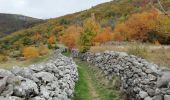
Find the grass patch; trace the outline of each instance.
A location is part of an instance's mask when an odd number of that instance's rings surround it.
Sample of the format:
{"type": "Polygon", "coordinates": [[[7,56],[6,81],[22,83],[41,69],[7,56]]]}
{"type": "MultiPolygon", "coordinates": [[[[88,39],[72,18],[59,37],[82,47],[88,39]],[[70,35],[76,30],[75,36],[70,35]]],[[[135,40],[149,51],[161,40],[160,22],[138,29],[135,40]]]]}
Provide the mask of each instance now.
{"type": "Polygon", "coordinates": [[[88,64],[88,63],[78,60],[75,60],[78,66],[79,74],[80,75],[78,83],[76,85],[75,94],[75,98],[74,96],[73,100],[122,100],[119,96],[119,94],[120,92],[114,88],[114,86],[113,82],[108,81],[103,75],[103,74],[100,69],[96,68],[98,67],[93,67],[93,66],[88,64]],[[91,83],[99,97],[96,99],[92,98],[92,95],[90,87],[88,85],[88,81],[89,83],[88,79],[90,76],[91,82],[91,83]]]}
{"type": "Polygon", "coordinates": [[[62,53],[64,56],[70,57],[71,53],[72,52],[69,51],[62,53]]]}
{"type": "Polygon", "coordinates": [[[78,66],[79,66],[78,69],[79,75],[79,79],[77,83],[76,84],[74,98],[73,96],[72,100],[91,100],[90,95],[89,89],[86,87],[88,87],[87,83],[86,79],[87,81],[87,74],[88,74],[85,68],[86,65],[85,65],[81,63],[77,62],[78,66]]]}

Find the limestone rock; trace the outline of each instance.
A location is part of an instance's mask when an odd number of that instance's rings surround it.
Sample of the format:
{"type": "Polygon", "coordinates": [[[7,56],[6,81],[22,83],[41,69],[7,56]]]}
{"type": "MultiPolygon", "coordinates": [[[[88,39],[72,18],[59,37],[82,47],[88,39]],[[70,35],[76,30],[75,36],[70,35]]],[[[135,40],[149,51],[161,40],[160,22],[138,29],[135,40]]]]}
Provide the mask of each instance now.
{"type": "Polygon", "coordinates": [[[39,72],[32,75],[43,81],[44,82],[49,82],[53,81],[55,77],[53,76],[55,75],[47,72],[39,72]]]}
{"type": "Polygon", "coordinates": [[[0,93],[2,93],[2,92],[6,87],[7,80],[8,76],[6,76],[5,78],[4,76],[1,80],[0,78],[0,93]]]}
{"type": "Polygon", "coordinates": [[[148,93],[144,91],[140,91],[139,94],[140,97],[143,98],[147,97],[148,95],[148,93]]]}
{"type": "Polygon", "coordinates": [[[170,95],[164,95],[164,100],[170,100],[170,95]]]}
{"type": "Polygon", "coordinates": [[[14,87],[14,93],[16,96],[23,97],[24,96],[25,98],[25,96],[33,94],[33,95],[37,95],[39,93],[37,84],[33,81],[28,79],[25,79],[25,81],[23,81],[17,85],[15,86],[14,87]]]}

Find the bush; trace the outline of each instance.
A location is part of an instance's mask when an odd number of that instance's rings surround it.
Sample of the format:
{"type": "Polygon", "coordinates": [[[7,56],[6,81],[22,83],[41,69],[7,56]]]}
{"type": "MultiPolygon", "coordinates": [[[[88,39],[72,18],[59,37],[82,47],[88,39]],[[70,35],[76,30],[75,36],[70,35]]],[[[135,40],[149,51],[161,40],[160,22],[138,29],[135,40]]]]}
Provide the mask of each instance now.
{"type": "Polygon", "coordinates": [[[0,63],[4,63],[4,62],[8,61],[8,57],[4,55],[1,55],[0,53],[0,63]]]}
{"type": "Polygon", "coordinates": [[[23,56],[27,59],[35,58],[39,56],[39,50],[37,48],[33,47],[25,47],[22,52],[23,56]]]}
{"type": "Polygon", "coordinates": [[[81,46],[79,49],[81,53],[84,53],[88,51],[89,49],[90,51],[90,46],[81,46]]]}
{"type": "Polygon", "coordinates": [[[139,45],[132,45],[134,46],[130,46],[127,51],[128,53],[129,54],[137,56],[144,58],[148,57],[147,56],[147,54],[148,52],[146,47],[139,45]]]}
{"type": "Polygon", "coordinates": [[[19,57],[21,56],[21,52],[19,51],[13,51],[10,53],[10,57],[14,58],[19,57]]]}
{"type": "Polygon", "coordinates": [[[49,53],[49,49],[46,47],[43,46],[39,48],[39,54],[41,55],[45,55],[49,53]]]}
{"type": "Polygon", "coordinates": [[[51,49],[59,49],[59,48],[57,44],[48,44],[48,48],[51,49]]]}

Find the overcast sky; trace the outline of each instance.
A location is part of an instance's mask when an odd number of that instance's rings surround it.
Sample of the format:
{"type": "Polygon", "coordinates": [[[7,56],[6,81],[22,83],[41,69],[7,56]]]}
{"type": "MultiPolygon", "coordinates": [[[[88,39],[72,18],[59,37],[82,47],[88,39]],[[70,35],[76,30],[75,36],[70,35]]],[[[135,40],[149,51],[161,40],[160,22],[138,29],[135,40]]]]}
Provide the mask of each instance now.
{"type": "Polygon", "coordinates": [[[0,13],[5,13],[20,14],[29,16],[37,18],[44,18],[42,19],[52,18],[60,16],[71,13],[84,10],[96,5],[105,2],[110,1],[112,0],[0,0],[0,13]]]}

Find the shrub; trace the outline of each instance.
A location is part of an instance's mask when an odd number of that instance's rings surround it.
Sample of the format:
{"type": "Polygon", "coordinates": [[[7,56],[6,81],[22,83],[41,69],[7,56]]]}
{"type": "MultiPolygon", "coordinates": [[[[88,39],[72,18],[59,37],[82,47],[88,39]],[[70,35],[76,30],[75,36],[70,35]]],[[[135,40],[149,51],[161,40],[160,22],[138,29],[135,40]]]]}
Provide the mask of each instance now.
{"type": "Polygon", "coordinates": [[[43,46],[39,48],[39,54],[41,55],[45,55],[49,53],[49,49],[47,47],[43,46]]]}
{"type": "Polygon", "coordinates": [[[50,44],[52,45],[48,44],[48,48],[51,49],[57,49],[60,48],[56,45],[58,44],[50,44]]]}
{"type": "Polygon", "coordinates": [[[8,61],[8,57],[4,55],[0,54],[0,63],[2,63],[8,61]]]}
{"type": "Polygon", "coordinates": [[[27,59],[35,58],[39,56],[39,50],[37,48],[33,47],[25,47],[22,52],[23,56],[27,59]]]}
{"type": "Polygon", "coordinates": [[[54,35],[51,35],[48,39],[48,43],[51,45],[56,43],[56,39],[54,35]]]}
{"type": "Polygon", "coordinates": [[[10,57],[17,58],[15,57],[20,57],[21,56],[21,52],[19,51],[13,51],[10,53],[10,57]]]}
{"type": "Polygon", "coordinates": [[[160,43],[157,39],[156,41],[154,41],[155,46],[156,45],[160,45],[160,43]]]}

